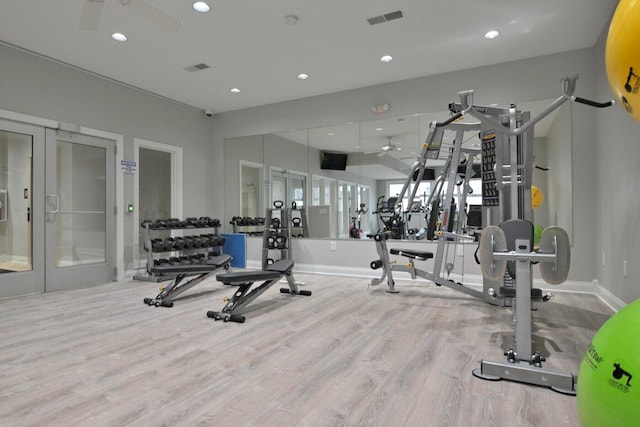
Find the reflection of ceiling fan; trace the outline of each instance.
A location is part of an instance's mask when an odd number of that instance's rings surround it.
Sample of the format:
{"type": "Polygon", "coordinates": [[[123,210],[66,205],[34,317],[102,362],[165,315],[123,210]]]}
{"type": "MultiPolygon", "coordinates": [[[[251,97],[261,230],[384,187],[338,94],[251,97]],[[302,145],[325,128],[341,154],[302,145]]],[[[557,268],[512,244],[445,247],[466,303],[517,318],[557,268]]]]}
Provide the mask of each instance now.
{"type": "Polygon", "coordinates": [[[392,142],[392,137],[391,136],[387,137],[387,142],[388,143],[381,147],[381,151],[377,154],[379,157],[384,156],[384,155],[397,149],[400,150],[400,148],[397,148],[392,142]]]}
{"type": "MultiPolygon", "coordinates": [[[[146,19],[155,24],[170,31],[176,31],[182,24],[181,22],[158,9],[143,0],[119,0],[121,5],[142,16],[146,19]]],[[[81,30],[96,30],[100,21],[103,6],[106,0],[84,0],[84,5],[79,26],[81,30]]]]}

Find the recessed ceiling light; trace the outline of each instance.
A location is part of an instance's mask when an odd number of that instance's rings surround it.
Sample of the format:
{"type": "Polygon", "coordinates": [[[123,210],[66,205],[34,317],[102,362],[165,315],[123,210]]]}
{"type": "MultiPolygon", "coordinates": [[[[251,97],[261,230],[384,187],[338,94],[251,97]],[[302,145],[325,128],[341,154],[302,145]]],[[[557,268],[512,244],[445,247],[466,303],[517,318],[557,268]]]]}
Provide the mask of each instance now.
{"type": "Polygon", "coordinates": [[[377,131],[381,131],[384,129],[380,127],[375,129],[377,131]]]}
{"type": "Polygon", "coordinates": [[[310,76],[308,74],[302,73],[300,74],[298,74],[297,78],[301,80],[305,80],[309,78],[310,76]]]}
{"type": "Polygon", "coordinates": [[[326,135],[330,136],[334,136],[334,133],[332,132],[330,132],[326,135]]]}
{"type": "Polygon", "coordinates": [[[127,41],[127,37],[124,34],[116,32],[111,35],[112,39],[122,42],[127,41]]]}
{"type": "Polygon", "coordinates": [[[393,57],[389,55],[385,55],[380,58],[380,60],[381,62],[388,63],[392,61],[393,59],[393,57]]]}
{"type": "Polygon", "coordinates": [[[484,38],[488,39],[492,39],[497,38],[500,34],[500,32],[496,30],[491,30],[486,33],[485,32],[484,38]]]}
{"type": "Polygon", "coordinates": [[[195,11],[203,13],[210,11],[210,7],[206,2],[202,1],[195,1],[192,6],[195,11]]]}
{"type": "Polygon", "coordinates": [[[239,93],[242,91],[238,88],[237,88],[233,87],[235,88],[230,89],[230,92],[233,93],[239,93]]]}

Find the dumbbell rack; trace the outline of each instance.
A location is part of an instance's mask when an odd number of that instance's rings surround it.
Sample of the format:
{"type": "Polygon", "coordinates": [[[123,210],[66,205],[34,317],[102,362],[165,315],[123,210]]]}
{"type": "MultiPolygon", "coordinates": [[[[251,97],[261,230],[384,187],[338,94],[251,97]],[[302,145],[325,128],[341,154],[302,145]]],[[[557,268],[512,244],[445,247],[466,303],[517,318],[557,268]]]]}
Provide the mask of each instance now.
{"type": "Polygon", "coordinates": [[[141,275],[134,275],[133,280],[157,282],[173,279],[174,274],[159,274],[151,272],[150,268],[156,264],[175,262],[186,263],[187,261],[192,263],[199,259],[206,258],[211,254],[216,255],[222,255],[222,247],[225,241],[224,237],[219,235],[220,224],[218,220],[202,219],[191,218],[181,221],[175,219],[166,221],[161,220],[151,221],[144,221],[141,225],[144,236],[144,248],[147,253],[147,261],[145,273],[141,275]],[[155,232],[166,232],[170,231],[172,236],[163,239],[157,238],[152,238],[155,232]],[[204,234],[184,234],[185,231],[191,232],[209,229],[214,233],[204,234]],[[157,258],[153,256],[162,253],[167,254],[172,253],[181,255],[168,258],[157,258]],[[181,245],[188,240],[192,241],[194,245],[181,245]],[[181,231],[180,235],[174,235],[174,231],[181,231]]]}
{"type": "Polygon", "coordinates": [[[281,208],[267,208],[266,213],[263,238],[262,261],[262,269],[265,270],[268,265],[280,259],[292,259],[291,239],[292,235],[291,208],[279,207],[281,208]]]}

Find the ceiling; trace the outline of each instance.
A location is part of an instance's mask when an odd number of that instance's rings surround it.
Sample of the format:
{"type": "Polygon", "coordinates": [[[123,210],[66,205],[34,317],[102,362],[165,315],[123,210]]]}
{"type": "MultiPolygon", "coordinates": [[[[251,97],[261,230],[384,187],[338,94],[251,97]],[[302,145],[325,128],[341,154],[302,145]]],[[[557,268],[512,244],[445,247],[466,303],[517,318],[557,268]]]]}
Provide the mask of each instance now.
{"type": "Polygon", "coordinates": [[[104,0],[95,29],[81,29],[88,21],[82,18],[85,4],[93,0],[5,0],[0,3],[0,41],[167,98],[194,108],[218,113],[362,87],[594,46],[614,10],[617,0],[394,0],[332,0],[312,1],[290,0],[210,0],[211,11],[201,14],[193,12],[191,0],[104,0]],[[401,11],[403,17],[373,25],[367,19],[401,11]],[[489,41],[482,36],[490,29],[500,30],[501,36],[489,41]],[[128,36],[127,42],[116,42],[109,37],[116,31],[128,36]],[[378,60],[384,55],[391,55],[394,59],[387,64],[378,60]],[[289,25],[285,16],[297,16],[297,22],[289,25]],[[301,81],[295,76],[304,72],[311,77],[301,81]],[[206,64],[209,68],[193,71],[197,64],[206,64]],[[240,88],[240,93],[230,93],[231,88],[240,88]]]}

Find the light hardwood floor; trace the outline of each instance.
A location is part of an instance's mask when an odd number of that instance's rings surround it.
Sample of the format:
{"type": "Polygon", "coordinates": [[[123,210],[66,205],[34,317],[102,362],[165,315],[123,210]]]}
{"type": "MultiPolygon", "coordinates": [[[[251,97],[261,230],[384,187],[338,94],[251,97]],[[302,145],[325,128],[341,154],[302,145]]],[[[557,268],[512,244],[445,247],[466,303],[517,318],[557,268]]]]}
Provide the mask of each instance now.
{"type": "MultiPolygon", "coordinates": [[[[510,309],[496,307],[456,292],[424,283],[398,282],[399,295],[387,294],[384,286],[368,288],[368,279],[311,275],[295,275],[314,294],[310,297],[283,295],[274,286],[251,305],[244,324],[216,322],[206,317],[206,311],[223,308],[222,298],[234,290],[211,279],[193,288],[171,308],[147,307],[142,298],[156,296],[158,284],[135,281],[0,300],[0,426],[159,426],[163,425],[294,426],[578,426],[576,399],[543,388],[502,381],[484,381],[471,376],[481,359],[503,360],[502,352],[512,341],[512,318],[510,309]]],[[[542,304],[534,314],[534,342],[546,358],[545,368],[577,373],[581,358],[595,331],[613,313],[593,295],[558,293],[555,300],[542,304]]]]}

